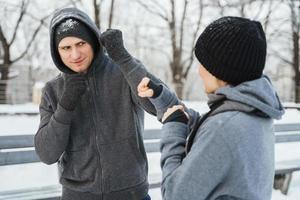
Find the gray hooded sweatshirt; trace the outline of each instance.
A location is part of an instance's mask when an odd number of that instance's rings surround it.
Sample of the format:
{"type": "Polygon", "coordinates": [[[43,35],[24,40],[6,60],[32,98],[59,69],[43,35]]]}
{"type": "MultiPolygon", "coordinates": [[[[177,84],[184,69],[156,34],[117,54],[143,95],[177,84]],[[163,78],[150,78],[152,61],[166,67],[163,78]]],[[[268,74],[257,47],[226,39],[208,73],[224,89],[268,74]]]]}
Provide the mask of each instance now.
{"type": "Polygon", "coordinates": [[[45,85],[42,96],[40,107],[40,125],[35,137],[35,146],[37,154],[44,163],[49,164],[58,163],[61,184],[66,188],[79,194],[86,192],[98,195],[100,200],[141,200],[148,194],[148,182],[147,177],[148,169],[147,160],[142,137],[144,114],[143,109],[152,114],[156,113],[155,108],[148,99],[138,98],[136,89],[138,84],[144,76],[149,76],[156,80],[141,64],[133,68],[139,62],[132,58],[115,63],[104,54],[100,41],[100,33],[95,25],[86,14],[74,8],[66,8],[55,13],[51,22],[50,31],[50,43],[52,58],[57,67],[62,73],[45,85]],[[54,44],[54,35],[56,26],[67,18],[74,18],[87,25],[96,36],[99,43],[99,49],[86,75],[87,89],[74,111],[69,111],[60,106],[59,101],[63,91],[66,74],[72,72],[62,64],[54,44]]]}
{"type": "MultiPolygon", "coordinates": [[[[274,174],[274,146],[273,119],[279,119],[283,115],[284,111],[282,106],[270,82],[266,76],[259,79],[243,83],[237,86],[227,86],[220,88],[213,94],[209,95],[209,104],[213,104],[221,98],[226,97],[225,102],[213,112],[202,124],[198,130],[189,153],[185,155],[186,140],[192,124],[187,125],[179,122],[169,122],[163,125],[162,131],[163,136],[161,142],[161,164],[163,177],[162,184],[162,195],[164,200],[213,200],[217,199],[232,200],[270,200],[271,198],[274,174]]],[[[159,117],[169,107],[178,101],[175,96],[168,90],[165,87],[159,97],[150,100],[155,105],[159,117]]],[[[186,109],[191,117],[190,121],[194,121],[199,114],[195,111],[186,109]]]]}

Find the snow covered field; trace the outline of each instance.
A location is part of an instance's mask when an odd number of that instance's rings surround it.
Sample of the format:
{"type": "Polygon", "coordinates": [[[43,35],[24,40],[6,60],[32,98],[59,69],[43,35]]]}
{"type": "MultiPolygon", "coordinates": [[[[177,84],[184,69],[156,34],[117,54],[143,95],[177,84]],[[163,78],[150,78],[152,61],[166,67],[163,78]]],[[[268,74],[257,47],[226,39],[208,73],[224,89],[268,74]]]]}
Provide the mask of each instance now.
{"type": "MultiPolygon", "coordinates": [[[[48,166],[41,163],[31,163],[33,164],[28,164],[5,166],[0,167],[0,192],[5,191],[39,187],[54,185],[58,185],[58,177],[56,165],[52,165],[48,166]]],[[[33,114],[38,112],[38,106],[31,104],[26,104],[24,105],[17,105],[13,106],[7,105],[0,105],[0,135],[11,135],[34,134],[38,128],[39,120],[39,116],[33,114]],[[24,115],[20,113],[26,113],[30,115],[24,115]]],[[[295,159],[300,159],[300,142],[293,142],[295,143],[281,144],[275,144],[276,153],[275,158],[277,161],[295,159]]],[[[278,191],[274,190],[272,200],[300,200],[300,172],[298,172],[293,174],[291,185],[288,196],[284,196],[278,191]]],[[[160,153],[148,153],[149,167],[149,177],[160,174],[160,164],[159,166],[160,153]]],[[[288,109],[282,120],[274,122],[277,123],[300,123],[300,111],[295,109],[288,109]]],[[[161,127],[160,123],[153,117],[147,114],[145,121],[145,129],[157,129],[161,127]]],[[[201,102],[188,102],[187,106],[203,112],[207,110],[206,104],[201,102]]],[[[149,191],[153,200],[160,200],[160,189],[154,189],[149,191]]]]}

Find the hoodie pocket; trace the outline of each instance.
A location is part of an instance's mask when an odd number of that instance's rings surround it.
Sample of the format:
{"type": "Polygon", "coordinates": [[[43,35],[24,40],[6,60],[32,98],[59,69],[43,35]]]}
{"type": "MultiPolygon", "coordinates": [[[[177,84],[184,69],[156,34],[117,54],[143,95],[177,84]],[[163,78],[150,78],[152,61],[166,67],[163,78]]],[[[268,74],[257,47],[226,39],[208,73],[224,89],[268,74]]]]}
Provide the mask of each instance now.
{"type": "Polygon", "coordinates": [[[67,186],[72,189],[83,191],[94,191],[98,189],[97,186],[98,169],[97,171],[98,164],[96,156],[91,154],[92,153],[85,150],[73,152],[65,151],[59,162],[60,180],[62,184],[67,186]]]}
{"type": "Polygon", "coordinates": [[[147,177],[147,161],[143,157],[141,152],[138,148],[135,137],[131,137],[118,143],[104,145],[101,147],[103,152],[102,156],[103,162],[103,175],[105,183],[105,191],[109,192],[116,191],[136,186],[146,181],[147,177]]]}

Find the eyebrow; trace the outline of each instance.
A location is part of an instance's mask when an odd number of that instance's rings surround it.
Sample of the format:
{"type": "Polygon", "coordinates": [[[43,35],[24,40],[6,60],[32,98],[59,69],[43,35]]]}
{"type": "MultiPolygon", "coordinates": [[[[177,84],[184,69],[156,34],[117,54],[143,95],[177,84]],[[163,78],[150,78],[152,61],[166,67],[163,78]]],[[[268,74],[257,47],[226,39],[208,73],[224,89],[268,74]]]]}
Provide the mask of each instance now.
{"type": "Polygon", "coordinates": [[[58,48],[61,48],[70,47],[70,45],[65,45],[61,46],[58,46],[58,48]]]}
{"type": "MultiPolygon", "coordinates": [[[[81,40],[77,42],[76,41],[75,45],[79,45],[78,44],[83,42],[86,43],[86,41],[85,40],[81,40]]],[[[58,46],[58,48],[60,48],[69,47],[73,45],[61,45],[63,46],[58,46]]]]}

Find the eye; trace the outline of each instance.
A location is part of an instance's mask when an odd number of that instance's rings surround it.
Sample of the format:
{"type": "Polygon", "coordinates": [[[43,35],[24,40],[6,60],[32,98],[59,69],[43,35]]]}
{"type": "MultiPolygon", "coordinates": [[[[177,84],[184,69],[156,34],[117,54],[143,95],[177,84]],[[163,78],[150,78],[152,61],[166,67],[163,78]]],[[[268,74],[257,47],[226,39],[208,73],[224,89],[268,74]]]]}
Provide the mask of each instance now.
{"type": "Polygon", "coordinates": [[[82,46],[87,43],[83,41],[82,41],[78,43],[78,46],[82,46]]]}
{"type": "Polygon", "coordinates": [[[59,48],[65,51],[69,50],[71,47],[69,46],[64,46],[62,47],[59,48]]]}

